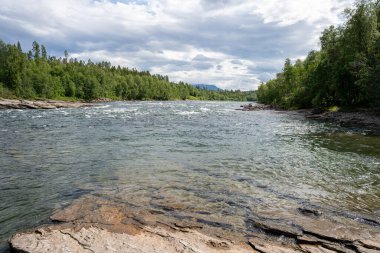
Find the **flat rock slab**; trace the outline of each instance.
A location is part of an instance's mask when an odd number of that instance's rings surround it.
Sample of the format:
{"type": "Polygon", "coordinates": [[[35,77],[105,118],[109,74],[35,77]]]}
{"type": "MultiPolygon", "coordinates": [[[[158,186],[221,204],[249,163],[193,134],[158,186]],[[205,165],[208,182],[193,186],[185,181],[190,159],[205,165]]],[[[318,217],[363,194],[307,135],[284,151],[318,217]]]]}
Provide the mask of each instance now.
{"type": "Polygon", "coordinates": [[[319,215],[310,215],[310,212],[301,212],[297,209],[284,211],[274,210],[259,211],[246,220],[247,230],[233,229],[227,227],[209,226],[219,220],[202,222],[191,216],[183,216],[179,217],[168,215],[161,211],[130,206],[97,196],[87,195],[74,201],[64,209],[58,211],[51,216],[51,220],[59,224],[42,227],[31,231],[16,234],[10,239],[9,244],[14,252],[30,253],[57,252],[137,252],[141,253],[160,252],[164,253],[179,252],[232,252],[291,253],[303,252],[314,253],[369,253],[380,252],[380,229],[377,223],[373,225],[361,223],[356,220],[342,216],[327,216],[321,212],[319,215]]]}
{"type": "Polygon", "coordinates": [[[72,102],[71,102],[52,100],[41,101],[23,100],[4,99],[0,99],[0,109],[47,109],[68,108],[76,108],[93,106],[96,104],[92,103],[72,102]]]}
{"type": "Polygon", "coordinates": [[[156,252],[169,253],[186,252],[209,253],[226,252],[234,253],[257,252],[245,245],[234,244],[229,241],[207,236],[196,231],[180,232],[182,231],[170,231],[162,228],[146,227],[138,232],[133,234],[123,233],[115,233],[99,227],[94,226],[78,228],[61,228],[57,226],[38,230],[34,232],[18,234],[14,235],[10,241],[11,248],[16,252],[39,253],[49,252],[64,253],[70,252],[83,253],[91,252],[96,253],[113,252],[124,253],[122,252],[135,253],[152,253],[156,252]]]}

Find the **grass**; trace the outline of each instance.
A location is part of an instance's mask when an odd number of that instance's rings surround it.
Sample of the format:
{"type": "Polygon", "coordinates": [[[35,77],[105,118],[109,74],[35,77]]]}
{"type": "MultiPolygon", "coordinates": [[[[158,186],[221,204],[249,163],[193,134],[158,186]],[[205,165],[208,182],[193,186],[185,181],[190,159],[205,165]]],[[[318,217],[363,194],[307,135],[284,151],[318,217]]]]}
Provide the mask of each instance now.
{"type": "Polygon", "coordinates": [[[327,110],[330,112],[336,112],[340,111],[340,107],[336,106],[330,106],[332,107],[328,107],[327,110]]]}

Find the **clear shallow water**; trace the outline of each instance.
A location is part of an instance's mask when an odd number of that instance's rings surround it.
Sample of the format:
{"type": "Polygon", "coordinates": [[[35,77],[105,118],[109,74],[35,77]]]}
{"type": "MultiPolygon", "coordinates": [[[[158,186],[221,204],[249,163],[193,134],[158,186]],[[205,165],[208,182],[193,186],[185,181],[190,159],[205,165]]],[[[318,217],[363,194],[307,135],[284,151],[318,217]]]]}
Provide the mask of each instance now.
{"type": "Polygon", "coordinates": [[[192,213],[209,220],[223,219],[226,223],[239,225],[250,212],[261,209],[279,210],[301,204],[310,204],[373,217],[378,220],[380,216],[380,136],[368,136],[364,129],[341,128],[335,125],[306,119],[297,114],[269,111],[245,112],[235,110],[241,103],[221,102],[114,102],[92,108],[49,110],[0,110],[0,245],[14,232],[46,222],[54,209],[62,207],[84,194],[95,194],[110,197],[125,203],[168,211],[180,215],[192,213]]]}

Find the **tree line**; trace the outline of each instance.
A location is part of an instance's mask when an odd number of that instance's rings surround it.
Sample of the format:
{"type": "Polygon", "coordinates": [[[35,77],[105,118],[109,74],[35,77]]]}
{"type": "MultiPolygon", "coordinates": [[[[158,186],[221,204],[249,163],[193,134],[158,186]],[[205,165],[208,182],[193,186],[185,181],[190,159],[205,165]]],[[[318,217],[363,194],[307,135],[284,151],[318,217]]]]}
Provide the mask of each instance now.
{"type": "Polygon", "coordinates": [[[6,98],[51,99],[69,99],[92,100],[99,98],[110,98],[116,100],[223,100],[245,101],[255,99],[254,91],[245,92],[238,90],[232,90],[210,91],[197,88],[190,84],[182,82],[177,83],[171,82],[167,76],[156,74],[151,74],[147,71],[141,71],[113,65],[109,62],[97,62],[79,60],[74,58],[69,58],[66,50],[63,57],[48,56],[46,47],[35,41],[32,45],[32,50],[24,53],[19,42],[15,45],[7,44],[0,40],[0,97],[6,98]]]}
{"type": "Polygon", "coordinates": [[[286,108],[320,108],[332,106],[353,107],[371,107],[380,106],[380,1],[366,1],[362,0],[355,3],[353,8],[345,10],[346,20],[344,24],[337,27],[331,26],[323,31],[320,40],[321,47],[319,51],[311,51],[305,60],[296,60],[293,64],[290,59],[286,59],[282,72],[278,73],[274,79],[260,85],[257,92],[257,97],[259,102],[286,108]]]}

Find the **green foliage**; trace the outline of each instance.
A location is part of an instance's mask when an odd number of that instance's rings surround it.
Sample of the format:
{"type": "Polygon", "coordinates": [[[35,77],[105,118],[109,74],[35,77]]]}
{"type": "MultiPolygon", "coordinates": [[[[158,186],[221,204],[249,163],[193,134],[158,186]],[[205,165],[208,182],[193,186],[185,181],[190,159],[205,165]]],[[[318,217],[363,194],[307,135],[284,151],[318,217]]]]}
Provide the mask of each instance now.
{"type": "Polygon", "coordinates": [[[202,90],[182,82],[176,83],[170,82],[168,76],[152,75],[147,71],[112,66],[109,62],[103,62],[95,63],[90,60],[86,62],[68,58],[68,51],[64,51],[64,58],[48,57],[46,47],[34,41],[32,45],[32,50],[24,53],[19,42],[15,45],[6,44],[0,40],[0,97],[43,98],[75,99],[90,100],[101,98],[108,98],[120,100],[226,100],[243,101],[255,99],[255,92],[229,91],[212,91],[202,90]]]}
{"type": "Polygon", "coordinates": [[[297,60],[294,66],[288,58],[285,62],[283,71],[274,79],[260,86],[257,92],[259,102],[288,108],[328,107],[333,105],[354,107],[358,106],[380,106],[380,6],[379,1],[362,1],[357,2],[354,8],[345,11],[347,19],[345,24],[336,28],[332,26],[324,30],[320,39],[321,51],[311,51],[304,61],[297,60]]]}

